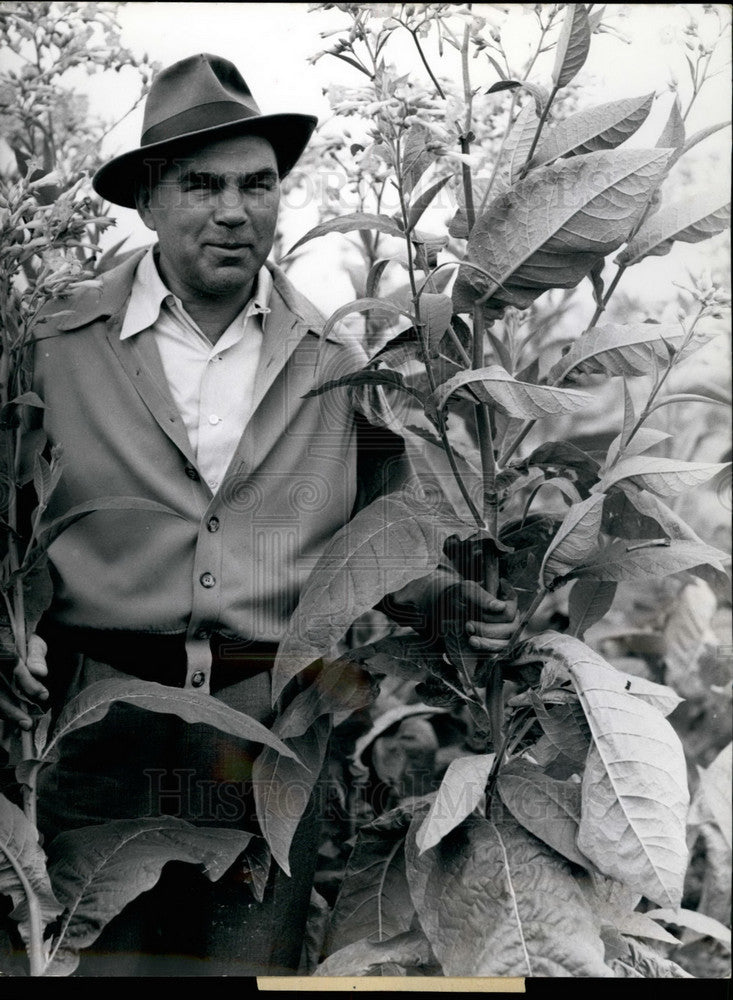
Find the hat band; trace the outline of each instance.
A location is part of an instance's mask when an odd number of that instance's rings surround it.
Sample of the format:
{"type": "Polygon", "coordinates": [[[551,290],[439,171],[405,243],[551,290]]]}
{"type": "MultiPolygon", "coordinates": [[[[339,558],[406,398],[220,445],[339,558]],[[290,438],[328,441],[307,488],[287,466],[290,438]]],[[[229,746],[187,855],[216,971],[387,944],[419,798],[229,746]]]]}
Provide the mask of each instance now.
{"type": "Polygon", "coordinates": [[[240,103],[231,101],[223,101],[201,104],[171,117],[151,127],[144,132],[141,139],[141,145],[145,146],[168,140],[183,138],[190,133],[259,116],[257,112],[240,103]]]}

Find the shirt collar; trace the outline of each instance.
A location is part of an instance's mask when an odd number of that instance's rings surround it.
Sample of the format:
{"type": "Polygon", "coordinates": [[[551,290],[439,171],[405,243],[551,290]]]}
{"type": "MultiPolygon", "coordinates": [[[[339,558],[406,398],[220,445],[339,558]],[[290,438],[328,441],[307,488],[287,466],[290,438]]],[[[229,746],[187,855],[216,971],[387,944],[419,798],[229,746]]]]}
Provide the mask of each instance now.
{"type": "MultiPolygon", "coordinates": [[[[141,259],[137,267],[128,304],[120,333],[120,340],[125,340],[154,325],[164,307],[171,308],[175,305],[185,313],[182,302],[166,287],[157,268],[154,257],[155,247],[151,246],[141,259]]],[[[269,304],[273,285],[273,279],[268,269],[264,265],[258,273],[252,296],[240,314],[242,324],[252,315],[264,315],[270,312],[269,304]]]]}

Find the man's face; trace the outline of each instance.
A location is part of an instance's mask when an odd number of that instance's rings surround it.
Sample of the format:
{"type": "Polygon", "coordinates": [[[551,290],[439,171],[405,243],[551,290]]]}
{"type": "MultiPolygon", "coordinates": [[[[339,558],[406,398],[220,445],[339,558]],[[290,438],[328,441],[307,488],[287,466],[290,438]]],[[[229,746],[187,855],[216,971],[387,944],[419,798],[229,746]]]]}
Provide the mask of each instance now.
{"type": "Polygon", "coordinates": [[[230,298],[235,299],[247,293],[270,250],[274,239],[280,191],[275,153],[269,141],[257,136],[240,136],[218,140],[174,161],[168,166],[151,192],[143,192],[138,199],[138,210],[145,224],[158,234],[161,270],[171,290],[184,301],[203,303],[230,298]]]}

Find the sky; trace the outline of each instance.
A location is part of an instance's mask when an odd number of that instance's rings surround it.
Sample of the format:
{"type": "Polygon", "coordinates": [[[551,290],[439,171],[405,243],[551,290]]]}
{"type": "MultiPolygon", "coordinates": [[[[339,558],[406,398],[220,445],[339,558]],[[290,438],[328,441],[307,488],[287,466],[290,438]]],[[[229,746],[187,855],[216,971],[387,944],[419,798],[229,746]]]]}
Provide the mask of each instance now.
{"type": "MultiPolygon", "coordinates": [[[[135,52],[165,65],[204,50],[230,58],[239,68],[264,112],[290,111],[315,114],[323,124],[331,113],[323,91],[332,82],[352,84],[365,80],[353,69],[328,56],[311,65],[307,60],[332,41],[319,36],[344,25],[346,16],[336,10],[310,12],[308,3],[170,3],[130,2],[119,10],[123,42],[135,52]]],[[[608,34],[594,35],[587,66],[593,78],[586,78],[584,94],[590,104],[651,92],[660,94],[650,118],[629,144],[653,146],[672,99],[669,83],[677,79],[683,99],[689,89],[681,31],[685,23],[685,7],[679,4],[607,5],[625,15],[616,24],[631,40],[629,45],[608,34]]],[[[142,107],[125,116],[135,97],[135,76],[132,71],[94,75],[89,93],[93,110],[109,120],[122,119],[106,138],[104,151],[111,156],[137,146],[141,130],[142,107]]],[[[331,237],[294,266],[294,276],[301,269],[309,287],[303,289],[327,312],[353,297],[347,276],[334,274],[334,253],[343,248],[342,237],[331,237]]],[[[716,182],[724,192],[729,186],[730,130],[725,130],[699,146],[694,177],[699,189],[716,182]]],[[[691,118],[689,132],[729,117],[730,85],[728,70],[708,85],[691,118]]],[[[132,210],[113,209],[119,225],[106,236],[109,244],[127,234],[130,246],[149,242],[152,237],[132,210]]],[[[294,241],[318,221],[318,204],[307,204],[284,214],[283,227],[288,238],[294,241]]],[[[399,67],[412,74],[423,72],[409,36],[404,32],[401,44],[395,35],[388,51],[399,67]]],[[[633,280],[640,288],[660,271],[658,259],[638,265],[633,280]]],[[[525,20],[517,15],[507,33],[508,49],[522,46],[525,20]]],[[[486,61],[471,66],[476,85],[494,83],[497,77],[486,61]]],[[[534,79],[547,84],[553,61],[551,54],[537,64],[534,79]]],[[[687,247],[670,258],[678,268],[705,251],[687,247]]],[[[459,73],[456,54],[449,48],[440,70],[448,76],[459,73]]],[[[495,4],[473,4],[474,12],[495,19],[495,4]]]]}

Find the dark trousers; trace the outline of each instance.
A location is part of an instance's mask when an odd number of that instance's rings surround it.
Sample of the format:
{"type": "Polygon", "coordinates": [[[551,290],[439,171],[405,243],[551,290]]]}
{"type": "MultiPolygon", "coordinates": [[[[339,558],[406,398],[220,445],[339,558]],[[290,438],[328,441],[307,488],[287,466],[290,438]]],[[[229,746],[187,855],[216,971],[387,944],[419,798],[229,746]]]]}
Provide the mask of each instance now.
{"type": "MultiPolygon", "coordinates": [[[[90,949],[84,951],[76,976],[280,975],[297,973],[318,846],[318,815],[312,800],[297,832],[290,856],[292,877],[286,877],[273,861],[262,903],[254,899],[245,865],[237,863],[214,884],[190,864],[168,862],[157,885],[137,898],[108,925],[90,949]]],[[[244,829],[259,834],[251,788],[251,765],[262,747],[229,737],[207,725],[186,723],[175,716],[154,713],[116,702],[105,718],[62,739],[60,760],[42,771],[39,784],[39,824],[47,845],[58,832],[116,819],[173,815],[198,825],[244,829]]],[[[248,669],[231,661],[212,672],[211,695],[267,724],[271,721],[270,672],[259,663],[248,669]]],[[[66,699],[96,680],[126,676],[113,665],[74,653],[66,699]]],[[[60,662],[58,641],[49,668],[60,662]]],[[[68,646],[62,653],[67,671],[70,659],[68,646]]],[[[176,669],[168,662],[169,681],[176,669]]]]}

